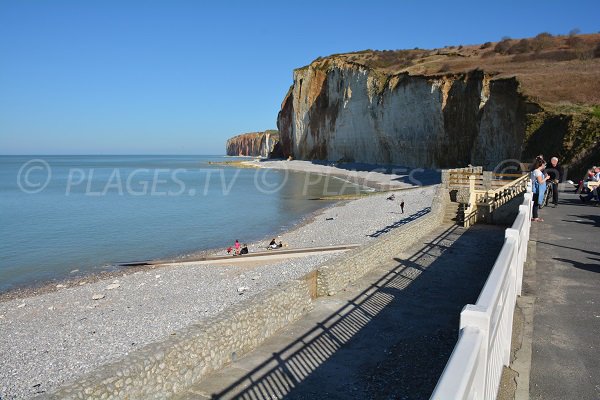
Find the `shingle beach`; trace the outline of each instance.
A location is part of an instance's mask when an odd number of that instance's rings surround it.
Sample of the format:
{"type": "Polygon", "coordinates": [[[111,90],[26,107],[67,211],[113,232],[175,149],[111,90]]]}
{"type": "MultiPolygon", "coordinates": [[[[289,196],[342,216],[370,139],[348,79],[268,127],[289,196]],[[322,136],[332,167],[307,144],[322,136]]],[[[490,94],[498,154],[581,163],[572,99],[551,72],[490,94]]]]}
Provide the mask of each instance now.
{"type": "MultiPolygon", "coordinates": [[[[298,258],[282,259],[256,264],[208,265],[204,263],[175,263],[164,266],[158,265],[134,272],[126,269],[108,279],[68,285],[34,296],[20,296],[0,302],[0,399],[26,399],[44,393],[93,370],[103,364],[120,359],[139,347],[162,339],[184,327],[215,315],[232,305],[243,301],[254,295],[284,282],[301,277],[341,253],[313,254],[298,258]],[[239,288],[247,288],[240,293],[239,288]]],[[[386,200],[390,193],[376,194],[355,200],[339,202],[314,214],[302,224],[278,236],[277,240],[287,244],[286,250],[335,245],[364,244],[394,229],[402,229],[398,222],[431,206],[431,200],[436,186],[410,188],[405,184],[393,184],[398,188],[408,188],[395,193],[395,201],[386,200]],[[400,200],[406,203],[404,214],[400,211],[400,200]]],[[[389,182],[391,176],[383,174],[371,174],[369,182],[378,179],[389,182]]],[[[249,244],[250,252],[263,251],[267,243],[249,244]]],[[[295,164],[294,169],[303,168],[295,164]]]]}

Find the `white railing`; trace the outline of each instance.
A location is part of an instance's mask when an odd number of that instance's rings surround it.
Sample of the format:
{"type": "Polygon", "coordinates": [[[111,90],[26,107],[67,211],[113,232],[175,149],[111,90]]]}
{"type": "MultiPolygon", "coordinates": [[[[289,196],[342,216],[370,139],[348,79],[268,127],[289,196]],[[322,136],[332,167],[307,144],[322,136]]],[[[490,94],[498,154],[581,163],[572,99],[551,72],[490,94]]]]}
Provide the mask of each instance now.
{"type": "Polygon", "coordinates": [[[523,203],[519,207],[519,212],[511,228],[506,229],[504,244],[475,305],[466,305],[461,313],[459,339],[432,395],[432,400],[475,400],[480,399],[491,400],[497,397],[503,366],[509,366],[510,356],[513,316],[517,295],[521,294],[523,271],[523,265],[527,256],[527,247],[531,222],[531,210],[532,204],[531,183],[528,183],[523,203]]]}

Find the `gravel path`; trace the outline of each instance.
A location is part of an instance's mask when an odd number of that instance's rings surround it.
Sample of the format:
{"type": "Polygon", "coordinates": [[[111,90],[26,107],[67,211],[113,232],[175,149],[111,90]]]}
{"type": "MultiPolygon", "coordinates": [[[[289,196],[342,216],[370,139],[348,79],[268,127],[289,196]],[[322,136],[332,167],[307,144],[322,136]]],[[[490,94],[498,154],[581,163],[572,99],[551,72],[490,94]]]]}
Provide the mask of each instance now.
{"type": "MultiPolygon", "coordinates": [[[[0,399],[20,399],[33,397],[37,393],[44,393],[101,365],[119,359],[135,349],[163,338],[177,330],[217,314],[227,307],[283,282],[303,276],[336,254],[308,256],[256,267],[192,265],[174,265],[123,274],[117,278],[65,288],[36,296],[0,302],[0,399]],[[249,288],[242,294],[237,293],[241,286],[249,288]]],[[[430,206],[435,187],[424,187],[396,193],[396,201],[386,201],[387,194],[374,195],[357,200],[344,202],[325,209],[309,222],[282,235],[278,238],[293,248],[357,243],[361,244],[375,239],[372,235],[379,231],[385,231],[408,216],[430,206]],[[400,214],[399,199],[405,199],[405,215],[400,214]]],[[[250,250],[264,247],[265,242],[250,245],[250,250]]]]}

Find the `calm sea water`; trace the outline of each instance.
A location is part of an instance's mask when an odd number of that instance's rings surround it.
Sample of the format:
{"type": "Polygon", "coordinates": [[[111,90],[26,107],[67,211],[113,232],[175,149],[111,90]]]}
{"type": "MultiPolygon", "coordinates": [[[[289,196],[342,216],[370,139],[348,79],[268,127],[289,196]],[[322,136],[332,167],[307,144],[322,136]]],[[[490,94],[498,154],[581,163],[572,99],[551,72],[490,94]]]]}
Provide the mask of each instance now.
{"type": "Polygon", "coordinates": [[[0,156],[0,291],[68,277],[71,270],[77,269],[82,273],[98,271],[120,262],[176,257],[196,251],[228,246],[236,239],[248,242],[279,233],[327,203],[309,199],[327,194],[357,192],[357,187],[335,178],[326,179],[299,173],[261,169],[240,169],[207,163],[233,159],[216,156],[0,156]]]}

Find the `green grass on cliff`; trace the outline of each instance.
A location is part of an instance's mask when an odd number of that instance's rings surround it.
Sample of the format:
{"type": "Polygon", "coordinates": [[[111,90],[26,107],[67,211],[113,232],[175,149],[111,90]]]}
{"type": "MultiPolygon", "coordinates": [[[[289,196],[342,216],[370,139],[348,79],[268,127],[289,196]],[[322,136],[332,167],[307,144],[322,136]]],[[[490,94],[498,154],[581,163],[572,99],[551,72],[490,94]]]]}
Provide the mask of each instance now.
{"type": "Polygon", "coordinates": [[[559,105],[545,105],[543,112],[528,115],[524,156],[532,158],[539,154],[544,154],[547,158],[555,156],[569,164],[570,178],[577,179],[592,165],[597,165],[600,161],[600,106],[595,105],[589,106],[570,104],[563,104],[559,105]]]}

